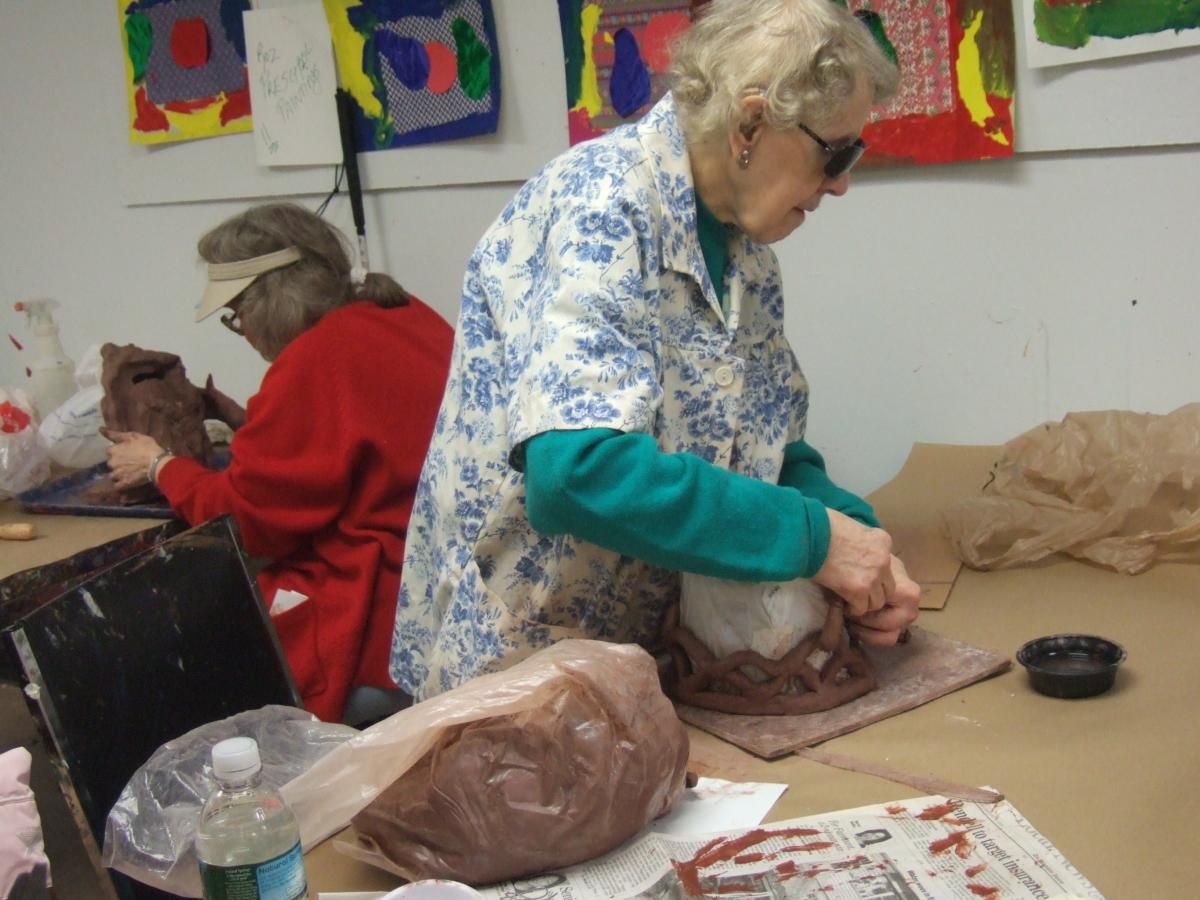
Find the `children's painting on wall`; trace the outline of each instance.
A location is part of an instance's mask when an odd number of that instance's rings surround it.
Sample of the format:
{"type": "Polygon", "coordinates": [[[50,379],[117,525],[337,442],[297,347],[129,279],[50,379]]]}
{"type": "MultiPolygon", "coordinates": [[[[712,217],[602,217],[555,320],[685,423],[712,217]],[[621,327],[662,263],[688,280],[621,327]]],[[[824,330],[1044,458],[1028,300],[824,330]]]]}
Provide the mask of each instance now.
{"type": "Polygon", "coordinates": [[[929,0],[920,4],[905,0],[842,0],[873,33],[877,41],[899,66],[901,77],[898,92],[889,103],[873,109],[862,136],[869,148],[862,164],[935,163],[1008,157],[1014,153],[1013,102],[1015,59],[1011,0],[929,0]]]}
{"type": "Polygon", "coordinates": [[[153,144],[248,131],[252,128],[242,13],[250,8],[249,0],[118,0],[117,6],[125,64],[131,143],[153,144]]]}
{"type": "Polygon", "coordinates": [[[558,0],[566,72],[569,138],[572,145],[601,134],[618,125],[637,120],[667,91],[664,80],[671,40],[691,24],[693,0],[558,0]]]}
{"type": "Polygon", "coordinates": [[[1023,14],[1026,56],[1029,67],[1044,67],[1200,45],[1200,3],[1195,0],[1020,0],[1023,14]]]}
{"type": "Polygon", "coordinates": [[[497,131],[501,96],[499,51],[491,0],[323,0],[333,39],[340,82],[354,100],[355,136],[358,150],[379,150],[456,139],[497,131]]]}
{"type": "MultiPolygon", "coordinates": [[[[869,146],[864,164],[933,163],[1012,156],[1014,146],[1012,109],[1015,56],[1011,0],[829,0],[850,8],[902,70],[899,94],[890,102],[874,110],[862,135],[869,146]]],[[[672,40],[689,26],[694,13],[702,14],[704,2],[671,0],[558,0],[566,66],[570,142],[574,144],[640,117],[666,90],[665,77],[672,40]]]]}

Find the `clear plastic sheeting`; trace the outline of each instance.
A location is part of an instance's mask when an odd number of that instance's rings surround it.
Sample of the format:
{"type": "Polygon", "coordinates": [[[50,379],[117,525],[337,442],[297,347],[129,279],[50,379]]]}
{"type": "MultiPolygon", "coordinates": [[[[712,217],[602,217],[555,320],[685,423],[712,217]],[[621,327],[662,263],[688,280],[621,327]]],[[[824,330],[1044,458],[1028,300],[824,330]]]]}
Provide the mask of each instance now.
{"type": "Polygon", "coordinates": [[[410,880],[446,878],[478,884],[561,868],[609,852],[673,806],[683,792],[688,754],[687,733],[661,689],[654,659],[638,646],[566,639],[531,656],[506,671],[484,675],[378,722],[341,746],[285,787],[282,793],[297,816],[306,848],[353,822],[360,838],[357,844],[337,843],[338,849],[410,880]]]}
{"type": "MultiPolygon", "coordinates": [[[[739,582],[683,573],[681,592],[681,624],[686,627],[718,657],[725,657],[747,648],[769,659],[780,659],[805,638],[823,628],[830,605],[822,588],[808,579],[767,583],[739,582]]],[[[750,677],[762,680],[763,674],[747,672],[750,677]]]]}
{"type": "Polygon", "coordinates": [[[104,424],[101,409],[103,390],[99,382],[102,362],[99,345],[91,345],[75,368],[74,378],[79,390],[55,409],[46,412],[39,428],[39,438],[54,463],[65,468],[85,468],[104,462],[109,441],[100,434],[100,429],[104,424]]]}
{"type": "Polygon", "coordinates": [[[160,747],[131,779],[107,818],[102,860],[105,865],[156,888],[187,897],[201,897],[202,891],[194,845],[195,830],[202,804],[215,787],[211,766],[211,747],[225,738],[243,736],[255,738],[261,753],[263,783],[278,788],[302,773],[337,746],[360,733],[352,727],[322,722],[304,710],[287,706],[271,705],[203,725],[160,747]]]}
{"type": "Polygon", "coordinates": [[[1045,423],[1010,441],[983,495],[959,503],[943,511],[948,533],[959,559],[975,569],[997,569],[1032,563],[1058,551],[1128,574],[1140,573],[1159,561],[1200,561],[1200,403],[1192,403],[1165,415],[1112,411],[1070,413],[1059,423],[1045,423]]]}

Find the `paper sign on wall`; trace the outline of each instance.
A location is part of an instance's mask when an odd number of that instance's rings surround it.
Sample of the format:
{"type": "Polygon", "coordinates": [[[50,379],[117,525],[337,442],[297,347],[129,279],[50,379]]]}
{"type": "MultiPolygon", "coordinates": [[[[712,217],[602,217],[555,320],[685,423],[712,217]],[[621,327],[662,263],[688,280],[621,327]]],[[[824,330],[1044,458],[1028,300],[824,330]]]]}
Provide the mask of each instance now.
{"type": "Polygon", "coordinates": [[[337,85],[329,27],[321,4],[248,11],[243,13],[257,162],[264,166],[340,164],[342,157],[335,96],[337,85]]]}

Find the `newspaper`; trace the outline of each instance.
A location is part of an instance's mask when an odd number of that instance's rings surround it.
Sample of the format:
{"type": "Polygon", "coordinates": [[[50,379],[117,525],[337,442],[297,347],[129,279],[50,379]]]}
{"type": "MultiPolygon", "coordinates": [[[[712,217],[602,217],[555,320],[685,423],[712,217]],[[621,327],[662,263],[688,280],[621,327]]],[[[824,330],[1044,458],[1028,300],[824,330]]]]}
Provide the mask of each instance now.
{"type": "Polygon", "coordinates": [[[703,896],[730,898],[793,898],[799,900],[943,900],[947,898],[1030,900],[1104,899],[1101,894],[1007,801],[984,806],[935,796],[814,816],[697,838],[647,832],[601,858],[559,872],[521,879],[479,889],[487,900],[670,900],[703,896]]]}

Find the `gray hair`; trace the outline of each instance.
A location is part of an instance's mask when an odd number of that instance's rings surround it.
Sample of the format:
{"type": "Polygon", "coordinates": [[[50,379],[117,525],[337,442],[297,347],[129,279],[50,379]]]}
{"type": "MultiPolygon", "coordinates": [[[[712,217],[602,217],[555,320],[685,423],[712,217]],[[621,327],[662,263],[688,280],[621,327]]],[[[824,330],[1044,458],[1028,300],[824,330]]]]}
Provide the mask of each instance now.
{"type": "Polygon", "coordinates": [[[875,41],[868,27],[833,0],[712,0],[677,44],[668,78],[687,142],[697,145],[722,136],[740,123],[741,102],[748,93],[760,93],[765,101],[763,118],[769,126],[783,130],[801,121],[816,128],[831,121],[854,91],[859,77],[865,77],[876,103],[886,100],[895,92],[899,72],[875,41]]]}
{"type": "Polygon", "coordinates": [[[363,285],[353,285],[346,236],[314,213],[296,204],[282,202],[257,205],[223,222],[199,239],[198,254],[208,263],[226,263],[244,260],[294,246],[302,252],[300,261],[259,275],[240,295],[239,315],[244,329],[253,335],[256,348],[269,360],[275,359],[285,346],[335,308],[360,300],[370,300],[383,307],[406,305],[410,296],[390,275],[369,272],[363,285]]]}

